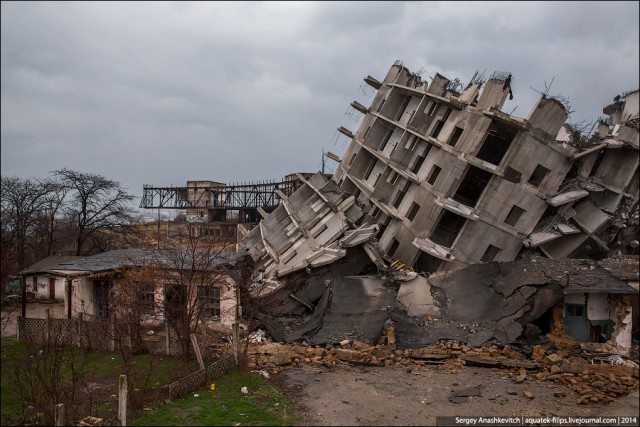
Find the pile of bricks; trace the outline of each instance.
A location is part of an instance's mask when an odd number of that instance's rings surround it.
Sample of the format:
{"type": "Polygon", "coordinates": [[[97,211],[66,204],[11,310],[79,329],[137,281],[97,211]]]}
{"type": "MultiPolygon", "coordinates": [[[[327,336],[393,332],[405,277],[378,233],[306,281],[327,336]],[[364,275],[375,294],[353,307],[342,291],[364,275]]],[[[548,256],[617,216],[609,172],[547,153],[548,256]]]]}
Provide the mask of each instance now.
{"type": "Polygon", "coordinates": [[[539,346],[535,346],[530,357],[508,346],[501,348],[495,345],[486,345],[480,348],[472,348],[453,340],[443,340],[434,345],[418,349],[408,349],[400,350],[386,344],[375,345],[371,346],[358,341],[343,340],[339,345],[326,347],[309,345],[305,343],[288,345],[275,343],[256,344],[250,348],[249,367],[257,369],[270,369],[276,372],[281,371],[283,366],[294,364],[307,364],[317,367],[334,367],[344,365],[362,365],[412,369],[417,366],[438,365],[438,369],[455,373],[467,366],[480,366],[503,369],[518,383],[526,381],[550,381],[559,386],[554,394],[561,399],[567,395],[567,389],[571,389],[579,395],[578,400],[579,404],[607,403],[638,388],[639,371],[637,367],[596,364],[581,356],[562,350],[548,354],[539,346]]]}

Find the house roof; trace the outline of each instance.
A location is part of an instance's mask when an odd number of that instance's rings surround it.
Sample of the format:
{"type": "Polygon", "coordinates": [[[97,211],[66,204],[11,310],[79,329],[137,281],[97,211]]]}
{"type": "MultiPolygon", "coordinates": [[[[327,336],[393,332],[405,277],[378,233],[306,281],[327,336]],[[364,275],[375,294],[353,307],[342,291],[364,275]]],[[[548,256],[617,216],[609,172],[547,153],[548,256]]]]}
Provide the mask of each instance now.
{"type": "Polygon", "coordinates": [[[21,271],[21,274],[31,274],[43,272],[47,272],[54,269],[59,269],[68,263],[83,258],[78,256],[68,256],[52,255],[41,260],[33,264],[25,269],[21,271]]]}
{"type": "MultiPolygon", "coordinates": [[[[150,265],[154,264],[171,269],[179,269],[180,264],[191,270],[190,254],[184,252],[137,249],[123,249],[110,251],[87,257],[58,257],[66,259],[44,259],[22,271],[23,274],[30,274],[42,272],[67,276],[74,276],[112,271],[118,268],[150,265]]],[[[225,266],[234,266],[240,260],[247,256],[247,253],[229,252],[225,251],[216,254],[208,265],[201,263],[196,259],[193,263],[197,269],[206,270],[212,270],[225,266]]]]}

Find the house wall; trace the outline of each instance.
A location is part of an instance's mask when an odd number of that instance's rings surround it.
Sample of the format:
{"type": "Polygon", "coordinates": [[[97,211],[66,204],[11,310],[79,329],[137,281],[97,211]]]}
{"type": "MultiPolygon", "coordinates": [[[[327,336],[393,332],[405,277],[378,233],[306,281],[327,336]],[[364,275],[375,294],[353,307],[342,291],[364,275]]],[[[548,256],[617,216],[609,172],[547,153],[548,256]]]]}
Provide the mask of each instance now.
{"type": "Polygon", "coordinates": [[[81,278],[72,279],[72,299],[71,303],[72,305],[71,314],[74,319],[81,314],[86,315],[95,316],[95,295],[92,280],[85,277],[79,277],[81,278]]]}
{"type": "Polygon", "coordinates": [[[52,277],[55,281],[55,299],[62,300],[65,298],[64,291],[65,287],[64,286],[65,278],[48,274],[40,274],[42,275],[28,276],[26,278],[27,289],[35,293],[36,293],[36,299],[50,299],[50,280],[52,277]],[[34,278],[35,280],[35,286],[34,283],[34,278]]]}

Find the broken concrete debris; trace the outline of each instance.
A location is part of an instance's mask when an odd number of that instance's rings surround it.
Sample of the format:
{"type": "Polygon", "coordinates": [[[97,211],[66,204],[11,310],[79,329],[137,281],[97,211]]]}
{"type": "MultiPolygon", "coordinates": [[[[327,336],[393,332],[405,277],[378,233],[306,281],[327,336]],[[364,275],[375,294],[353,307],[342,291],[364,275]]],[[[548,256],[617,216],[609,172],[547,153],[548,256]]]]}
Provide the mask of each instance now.
{"type": "MultiPolygon", "coordinates": [[[[399,350],[385,344],[370,345],[357,341],[347,341],[335,346],[313,346],[305,342],[297,344],[266,343],[252,346],[249,351],[250,367],[257,369],[270,369],[278,373],[287,364],[308,364],[319,369],[331,369],[359,365],[414,370],[427,369],[430,365],[454,374],[470,366],[481,366],[503,370],[515,383],[525,383],[529,381],[548,382],[555,387],[554,395],[562,399],[572,393],[579,404],[606,404],[638,388],[639,367],[637,363],[627,360],[627,365],[615,365],[605,362],[598,363],[589,352],[575,353],[560,351],[548,353],[538,344],[528,353],[506,346],[502,349],[494,344],[473,348],[454,340],[443,340],[435,344],[423,348],[399,350]]],[[[453,403],[463,403],[471,396],[481,396],[482,388],[454,390],[450,399],[453,403]]],[[[529,399],[536,396],[524,395],[529,399]]]]}

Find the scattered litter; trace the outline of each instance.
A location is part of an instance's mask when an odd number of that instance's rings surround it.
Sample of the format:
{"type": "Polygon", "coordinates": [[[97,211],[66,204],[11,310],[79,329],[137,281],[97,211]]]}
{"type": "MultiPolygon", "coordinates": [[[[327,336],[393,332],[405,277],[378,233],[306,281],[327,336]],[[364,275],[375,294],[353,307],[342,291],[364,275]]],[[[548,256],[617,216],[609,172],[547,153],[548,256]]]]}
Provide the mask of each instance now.
{"type": "Polygon", "coordinates": [[[257,373],[266,379],[270,378],[269,377],[269,373],[267,371],[263,370],[255,370],[251,372],[257,373]]]}
{"type": "Polygon", "coordinates": [[[242,387],[241,390],[242,393],[244,394],[248,394],[248,388],[246,387],[242,387]]]}
{"type": "Polygon", "coordinates": [[[209,388],[211,391],[214,391],[216,387],[215,384],[212,383],[209,388]]]}
{"type": "Polygon", "coordinates": [[[154,335],[155,333],[155,331],[151,330],[150,329],[147,333],[147,335],[154,335]]]}
{"type": "Polygon", "coordinates": [[[193,397],[197,397],[195,398],[199,397],[199,394],[194,394],[193,397]]]}

